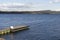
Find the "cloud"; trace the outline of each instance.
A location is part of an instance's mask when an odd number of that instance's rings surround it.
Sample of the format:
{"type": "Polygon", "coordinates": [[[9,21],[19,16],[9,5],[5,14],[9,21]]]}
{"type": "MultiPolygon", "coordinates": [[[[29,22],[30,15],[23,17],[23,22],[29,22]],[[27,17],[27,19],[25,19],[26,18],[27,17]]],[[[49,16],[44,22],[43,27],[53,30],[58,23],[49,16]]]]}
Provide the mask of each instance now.
{"type": "Polygon", "coordinates": [[[55,11],[60,11],[60,9],[55,9],[55,11]]]}
{"type": "Polygon", "coordinates": [[[49,1],[50,4],[59,3],[60,1],[60,0],[53,0],[49,1]]]}
{"type": "Polygon", "coordinates": [[[53,2],[60,2],[60,0],[56,0],[53,2]]]}
{"type": "Polygon", "coordinates": [[[53,1],[49,1],[49,4],[53,4],[53,1]]]}
{"type": "Polygon", "coordinates": [[[1,4],[0,5],[1,6],[5,6],[3,7],[7,6],[5,7],[10,6],[19,6],[17,5],[23,6],[26,4],[22,3],[3,3],[1,4]]]}
{"type": "Polygon", "coordinates": [[[29,4],[21,3],[2,3],[4,4],[0,4],[0,10],[7,10],[11,11],[18,10],[16,11],[22,10],[29,9],[33,7],[29,4]]]}

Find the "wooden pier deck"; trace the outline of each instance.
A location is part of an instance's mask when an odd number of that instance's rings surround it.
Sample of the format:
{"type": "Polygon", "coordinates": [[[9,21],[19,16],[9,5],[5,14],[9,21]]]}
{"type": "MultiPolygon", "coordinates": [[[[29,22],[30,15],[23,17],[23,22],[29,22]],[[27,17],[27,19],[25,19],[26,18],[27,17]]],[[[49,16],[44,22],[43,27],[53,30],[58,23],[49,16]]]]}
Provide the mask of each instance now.
{"type": "Polygon", "coordinates": [[[12,30],[12,28],[7,28],[0,30],[0,35],[5,34],[7,34],[13,32],[19,31],[23,30],[28,29],[29,26],[14,26],[12,30]]]}

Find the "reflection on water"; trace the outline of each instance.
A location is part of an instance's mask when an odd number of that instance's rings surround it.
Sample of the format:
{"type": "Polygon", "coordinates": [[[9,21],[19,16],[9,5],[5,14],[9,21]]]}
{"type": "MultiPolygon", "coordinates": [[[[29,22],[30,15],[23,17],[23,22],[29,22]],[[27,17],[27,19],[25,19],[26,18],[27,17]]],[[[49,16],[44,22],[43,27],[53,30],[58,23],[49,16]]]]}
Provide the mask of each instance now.
{"type": "Polygon", "coordinates": [[[23,25],[29,25],[30,27],[29,28],[31,29],[27,30],[21,31],[14,33],[2,36],[4,38],[7,40],[60,40],[60,13],[59,15],[57,14],[0,14],[0,28],[9,27],[10,26],[23,25]]]}

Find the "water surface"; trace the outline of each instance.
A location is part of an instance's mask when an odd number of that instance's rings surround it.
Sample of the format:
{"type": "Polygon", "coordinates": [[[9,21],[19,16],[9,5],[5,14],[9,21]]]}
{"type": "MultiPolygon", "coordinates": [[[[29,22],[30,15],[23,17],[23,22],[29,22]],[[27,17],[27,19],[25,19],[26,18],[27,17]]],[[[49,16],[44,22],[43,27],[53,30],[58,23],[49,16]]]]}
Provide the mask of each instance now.
{"type": "Polygon", "coordinates": [[[60,14],[0,14],[0,29],[5,28],[11,26],[24,25],[29,25],[30,27],[29,28],[31,29],[23,31],[16,32],[18,33],[13,33],[13,35],[6,35],[2,37],[5,38],[7,40],[11,40],[11,36],[13,36],[14,40],[60,40],[60,14]]]}

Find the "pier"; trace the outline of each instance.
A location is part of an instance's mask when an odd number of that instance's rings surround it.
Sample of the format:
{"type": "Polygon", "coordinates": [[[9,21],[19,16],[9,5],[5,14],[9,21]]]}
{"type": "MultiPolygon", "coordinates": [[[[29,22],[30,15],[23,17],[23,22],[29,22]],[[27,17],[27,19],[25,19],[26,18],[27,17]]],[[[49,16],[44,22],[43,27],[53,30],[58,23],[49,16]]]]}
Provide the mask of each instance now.
{"type": "Polygon", "coordinates": [[[30,29],[28,27],[30,26],[10,26],[10,28],[7,28],[0,30],[0,35],[12,33],[11,32],[15,33],[13,32],[15,32],[23,30],[30,29]]]}
{"type": "Polygon", "coordinates": [[[0,38],[0,40],[6,40],[4,38],[0,38]]]}

